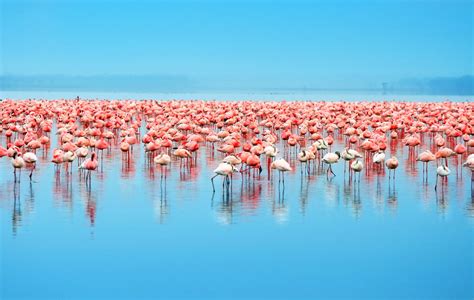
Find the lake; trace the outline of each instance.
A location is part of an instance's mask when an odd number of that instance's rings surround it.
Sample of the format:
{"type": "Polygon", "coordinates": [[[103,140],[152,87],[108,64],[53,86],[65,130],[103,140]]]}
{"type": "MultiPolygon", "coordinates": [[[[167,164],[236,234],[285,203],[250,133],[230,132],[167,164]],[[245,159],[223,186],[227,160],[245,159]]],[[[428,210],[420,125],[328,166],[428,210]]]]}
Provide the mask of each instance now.
{"type": "MultiPolygon", "coordinates": [[[[180,170],[180,162],[174,159],[163,180],[159,168],[146,164],[143,147],[135,147],[130,164],[123,165],[119,148],[105,153],[103,168],[92,175],[91,188],[87,187],[75,164],[71,174],[61,173],[57,175],[50,160],[57,140],[53,139],[50,149],[38,151],[39,161],[31,183],[24,170],[20,182],[15,184],[9,159],[0,158],[0,260],[0,299],[76,298],[89,299],[145,298],[290,299],[324,298],[369,299],[472,299],[474,295],[474,200],[471,188],[471,174],[455,156],[448,161],[452,170],[447,183],[434,190],[436,164],[430,164],[428,182],[422,180],[422,165],[408,162],[408,148],[390,145],[386,152],[400,159],[395,182],[389,183],[388,173],[362,173],[360,184],[350,181],[341,162],[334,166],[335,177],[328,180],[324,168],[315,166],[308,175],[300,172],[299,162],[287,157],[294,170],[285,175],[285,185],[278,184],[278,174],[268,174],[266,169],[255,178],[237,173],[233,175],[231,192],[223,193],[221,178],[216,178],[216,191],[213,195],[210,179],[221,155],[203,147],[195,165],[180,170]]],[[[332,148],[343,149],[343,141],[339,135],[332,148]]],[[[1,136],[0,144],[5,145],[5,136],[1,136]]]]}

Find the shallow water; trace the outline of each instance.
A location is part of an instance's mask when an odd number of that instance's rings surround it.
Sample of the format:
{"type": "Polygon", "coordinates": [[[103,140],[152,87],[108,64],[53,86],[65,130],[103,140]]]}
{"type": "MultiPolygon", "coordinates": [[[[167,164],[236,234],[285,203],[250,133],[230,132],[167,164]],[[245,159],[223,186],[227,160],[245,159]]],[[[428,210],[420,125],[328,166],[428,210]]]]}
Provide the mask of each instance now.
{"type": "MultiPolygon", "coordinates": [[[[408,148],[389,146],[387,153],[398,155],[400,162],[394,183],[389,184],[388,173],[363,172],[359,184],[348,180],[342,161],[334,167],[336,177],[328,180],[324,169],[313,167],[309,175],[300,173],[300,165],[287,157],[296,170],[285,175],[285,186],[278,185],[278,174],[273,174],[270,181],[266,169],[255,178],[239,174],[233,176],[231,193],[223,193],[221,178],[216,179],[216,194],[212,193],[210,177],[222,154],[201,148],[196,164],[180,171],[180,163],[174,159],[163,180],[159,168],[147,166],[142,147],[135,147],[131,163],[123,166],[118,149],[104,154],[103,169],[93,174],[91,189],[87,188],[76,167],[69,176],[62,170],[58,176],[50,162],[51,152],[37,152],[40,159],[31,184],[24,170],[19,184],[14,184],[10,163],[6,158],[0,159],[0,197],[1,255],[0,282],[1,298],[167,298],[352,298],[420,298],[471,299],[474,295],[474,203],[468,170],[455,169],[456,157],[449,160],[452,171],[447,183],[434,190],[435,165],[430,165],[428,183],[423,182],[421,164],[408,162],[408,148]]],[[[342,140],[336,138],[335,148],[341,148],[342,140]]]]}

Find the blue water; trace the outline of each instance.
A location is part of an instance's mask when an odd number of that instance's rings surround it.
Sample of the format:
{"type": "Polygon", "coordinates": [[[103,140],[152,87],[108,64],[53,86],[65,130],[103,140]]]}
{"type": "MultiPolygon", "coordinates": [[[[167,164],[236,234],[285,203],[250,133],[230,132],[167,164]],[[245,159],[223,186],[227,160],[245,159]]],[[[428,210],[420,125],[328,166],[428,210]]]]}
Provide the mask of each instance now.
{"type": "Polygon", "coordinates": [[[388,174],[362,173],[360,185],[353,183],[345,176],[342,162],[335,166],[336,178],[327,181],[324,171],[316,168],[310,176],[301,174],[297,161],[289,160],[296,170],[286,175],[284,188],[278,184],[278,173],[269,180],[265,169],[259,178],[243,178],[240,174],[234,174],[231,194],[222,193],[221,178],[216,179],[216,192],[213,197],[210,177],[221,156],[202,147],[196,166],[180,171],[178,161],[173,161],[165,179],[161,180],[159,168],[150,168],[146,165],[142,146],[134,150],[131,166],[123,166],[118,149],[104,155],[103,170],[92,175],[92,186],[89,191],[75,167],[71,176],[63,173],[56,177],[50,153],[38,152],[40,160],[31,184],[24,170],[19,184],[14,184],[10,161],[6,158],[0,159],[0,295],[1,299],[79,298],[83,299],[192,298],[302,299],[307,298],[386,299],[472,299],[474,295],[474,202],[470,186],[470,174],[466,169],[455,171],[456,158],[449,160],[452,171],[447,184],[434,191],[434,165],[430,166],[428,183],[423,183],[421,165],[408,165],[408,150],[400,147],[386,152],[398,155],[401,165],[397,171],[395,187],[388,180],[388,174]]]}

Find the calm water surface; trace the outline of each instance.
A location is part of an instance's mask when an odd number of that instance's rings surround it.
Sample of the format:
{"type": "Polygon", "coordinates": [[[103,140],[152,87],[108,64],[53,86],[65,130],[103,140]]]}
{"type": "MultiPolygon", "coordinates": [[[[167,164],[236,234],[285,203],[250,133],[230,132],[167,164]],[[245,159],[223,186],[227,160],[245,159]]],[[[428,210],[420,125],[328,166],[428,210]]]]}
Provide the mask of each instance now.
{"type": "Polygon", "coordinates": [[[63,173],[57,176],[51,163],[51,152],[38,152],[40,159],[32,184],[23,170],[21,183],[15,185],[9,159],[0,159],[0,221],[1,237],[0,298],[85,298],[89,299],[120,298],[268,298],[272,299],[325,298],[472,299],[474,295],[474,204],[468,170],[455,169],[456,158],[449,160],[452,173],[447,183],[434,192],[435,166],[430,166],[428,183],[423,183],[421,165],[408,163],[408,149],[394,147],[386,152],[398,156],[401,164],[397,172],[395,185],[389,185],[388,174],[362,173],[360,184],[351,183],[344,175],[344,166],[340,162],[334,169],[337,176],[328,181],[323,170],[315,167],[310,176],[301,174],[296,161],[290,160],[297,169],[286,176],[285,188],[278,185],[278,173],[270,180],[265,169],[259,178],[249,178],[235,173],[230,195],[222,194],[221,178],[216,179],[216,192],[213,196],[210,178],[221,155],[202,148],[196,166],[180,171],[178,161],[173,161],[165,179],[161,179],[159,168],[150,168],[146,164],[142,147],[136,147],[130,165],[122,165],[120,152],[116,150],[105,154],[103,170],[93,174],[90,191],[75,167],[71,176],[63,173]]]}

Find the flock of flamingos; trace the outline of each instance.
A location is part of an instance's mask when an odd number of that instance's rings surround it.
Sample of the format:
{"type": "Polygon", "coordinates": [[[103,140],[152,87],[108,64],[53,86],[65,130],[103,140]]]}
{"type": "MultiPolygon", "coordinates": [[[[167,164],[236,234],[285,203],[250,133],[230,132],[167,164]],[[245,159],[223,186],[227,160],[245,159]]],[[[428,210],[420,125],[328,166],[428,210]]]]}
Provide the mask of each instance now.
{"type": "Polygon", "coordinates": [[[57,139],[57,148],[50,151],[50,160],[57,173],[70,172],[77,167],[90,187],[92,175],[104,162],[102,153],[118,147],[122,153],[122,163],[127,165],[134,147],[144,147],[147,164],[157,164],[163,175],[173,159],[180,160],[180,169],[198,165],[197,152],[204,148],[216,153],[214,176],[210,180],[215,191],[214,179],[222,176],[222,189],[228,189],[237,173],[250,178],[261,176],[262,171],[279,173],[279,184],[285,185],[285,173],[297,167],[302,175],[309,174],[315,166],[324,167],[327,180],[337,175],[332,168],[333,164],[343,163],[350,179],[357,182],[361,172],[389,173],[389,180],[395,181],[400,158],[385,153],[387,146],[408,147],[408,159],[421,164],[424,178],[428,178],[428,164],[436,164],[436,181],[434,185],[435,190],[440,180],[447,180],[452,168],[467,167],[474,175],[474,104],[467,102],[420,103],[410,102],[260,102],[174,101],[54,100],[27,100],[15,101],[6,99],[0,103],[0,159],[5,157],[11,160],[12,174],[15,183],[20,183],[23,168],[31,181],[38,160],[37,152],[49,150],[52,139],[57,139]],[[343,140],[345,146],[335,150],[335,137],[343,140]],[[288,157],[297,162],[291,166],[288,157]],[[454,167],[451,157],[456,157],[454,167]]]}

